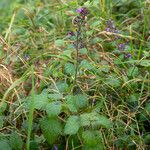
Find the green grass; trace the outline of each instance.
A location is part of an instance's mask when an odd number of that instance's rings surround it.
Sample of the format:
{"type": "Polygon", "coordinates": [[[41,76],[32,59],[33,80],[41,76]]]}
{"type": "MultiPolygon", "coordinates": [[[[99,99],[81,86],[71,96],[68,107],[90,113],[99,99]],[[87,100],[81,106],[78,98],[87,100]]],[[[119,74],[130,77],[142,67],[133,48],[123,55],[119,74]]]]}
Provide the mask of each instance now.
{"type": "Polygon", "coordinates": [[[150,15],[149,2],[145,0],[76,0],[72,1],[66,0],[1,0],[0,3],[0,64],[0,150],[44,150],[48,149],[69,150],[128,150],[132,149],[143,150],[150,150],[150,132],[149,128],[150,124],[150,59],[150,39],[149,35],[150,27],[150,15]],[[86,19],[86,23],[79,26],[73,22],[78,14],[75,9],[85,6],[90,12],[86,19]],[[81,33],[69,38],[67,34],[70,30],[76,34],[77,28],[81,33]],[[79,48],[82,40],[84,44],[84,48],[79,48]],[[76,49],[72,44],[77,44],[76,49]]]}

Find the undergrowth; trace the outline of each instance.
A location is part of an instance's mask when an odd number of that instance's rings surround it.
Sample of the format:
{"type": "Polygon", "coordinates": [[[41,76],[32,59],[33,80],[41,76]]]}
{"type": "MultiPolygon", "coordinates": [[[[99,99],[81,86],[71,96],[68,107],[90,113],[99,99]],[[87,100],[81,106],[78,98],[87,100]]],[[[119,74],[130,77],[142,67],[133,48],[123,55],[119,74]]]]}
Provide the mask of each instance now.
{"type": "Polygon", "coordinates": [[[150,150],[150,144],[150,59],[150,39],[149,35],[150,31],[150,2],[147,0],[45,0],[1,0],[0,3],[0,65],[0,150],[101,150],[150,150]]]}

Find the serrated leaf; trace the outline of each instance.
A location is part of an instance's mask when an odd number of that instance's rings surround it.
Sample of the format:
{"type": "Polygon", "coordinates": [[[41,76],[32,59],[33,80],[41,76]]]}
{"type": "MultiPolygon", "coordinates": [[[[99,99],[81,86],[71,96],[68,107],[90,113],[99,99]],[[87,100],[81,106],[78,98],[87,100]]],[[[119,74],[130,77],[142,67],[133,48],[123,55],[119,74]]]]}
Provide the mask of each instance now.
{"type": "Polygon", "coordinates": [[[56,85],[60,93],[61,92],[66,92],[68,88],[68,84],[65,82],[57,82],[56,85]]]}
{"type": "Polygon", "coordinates": [[[80,120],[81,126],[90,126],[90,125],[94,127],[97,126],[101,126],[107,128],[111,128],[112,126],[111,122],[107,117],[97,114],[99,113],[93,112],[91,113],[85,113],[81,115],[80,116],[80,120]]]}
{"type": "Polygon", "coordinates": [[[79,117],[77,116],[70,116],[67,120],[64,130],[64,133],[67,134],[72,135],[77,133],[79,129],[80,125],[79,124],[79,117]]]}
{"type": "Polygon", "coordinates": [[[0,150],[12,150],[10,146],[11,145],[9,145],[7,140],[0,140],[0,150]]]}
{"type": "Polygon", "coordinates": [[[92,149],[97,150],[103,150],[104,144],[103,146],[102,136],[99,131],[91,131],[87,130],[89,131],[84,131],[82,134],[83,142],[84,144],[83,149],[90,150],[94,150],[92,149]]]}
{"type": "Polygon", "coordinates": [[[113,77],[110,76],[110,77],[106,79],[106,84],[107,84],[113,87],[119,87],[120,85],[121,84],[119,79],[115,77],[111,76],[113,77]]]}
{"type": "Polygon", "coordinates": [[[138,68],[136,67],[130,67],[127,71],[127,75],[130,76],[137,76],[138,74],[138,68]]]}
{"type": "Polygon", "coordinates": [[[5,111],[7,107],[7,103],[3,103],[0,109],[0,114],[1,114],[5,111]]]}
{"type": "Polygon", "coordinates": [[[79,95],[75,95],[74,98],[74,99],[76,103],[77,108],[83,108],[88,106],[88,100],[87,96],[82,94],[77,94],[79,95]]]}
{"type": "Polygon", "coordinates": [[[75,103],[74,96],[72,95],[68,95],[66,98],[66,102],[67,106],[71,112],[77,112],[78,110],[77,106],[76,105],[76,101],[75,103]]]}
{"type": "Polygon", "coordinates": [[[15,150],[22,150],[23,142],[21,138],[17,133],[13,132],[14,133],[10,134],[9,143],[10,144],[12,149],[15,150]]]}
{"type": "MultiPolygon", "coordinates": [[[[42,93],[38,95],[34,95],[34,108],[40,110],[44,110],[48,102],[48,100],[47,93],[42,93]]],[[[30,107],[32,99],[31,95],[30,97],[27,97],[24,101],[26,102],[24,103],[26,108],[28,109],[30,107]]]]}
{"type": "Polygon", "coordinates": [[[48,98],[52,100],[59,100],[63,98],[63,95],[59,93],[54,93],[56,94],[48,94],[48,98]]]}
{"type": "Polygon", "coordinates": [[[40,125],[41,129],[43,134],[45,138],[49,144],[53,144],[57,139],[59,135],[60,135],[62,131],[62,127],[60,122],[59,122],[57,118],[50,118],[46,117],[42,119],[41,118],[40,125]]]}
{"type": "Polygon", "coordinates": [[[61,112],[61,102],[57,101],[56,102],[52,102],[47,104],[46,109],[46,111],[49,117],[51,117],[59,115],[61,112]]]}
{"type": "Polygon", "coordinates": [[[3,122],[4,116],[0,116],[0,128],[4,127],[3,126],[4,120],[3,122]]]}
{"type": "Polygon", "coordinates": [[[60,39],[59,39],[55,41],[55,45],[58,47],[65,45],[64,44],[64,40],[60,39]]]}
{"type": "Polygon", "coordinates": [[[75,73],[75,67],[72,63],[69,63],[65,64],[65,71],[67,74],[74,75],[75,73]]]}
{"type": "Polygon", "coordinates": [[[144,67],[149,67],[150,65],[150,60],[141,60],[139,64],[144,67]]]}
{"type": "Polygon", "coordinates": [[[81,64],[80,62],[80,67],[84,69],[90,70],[93,69],[93,66],[90,64],[91,63],[86,60],[82,60],[81,64]]]}

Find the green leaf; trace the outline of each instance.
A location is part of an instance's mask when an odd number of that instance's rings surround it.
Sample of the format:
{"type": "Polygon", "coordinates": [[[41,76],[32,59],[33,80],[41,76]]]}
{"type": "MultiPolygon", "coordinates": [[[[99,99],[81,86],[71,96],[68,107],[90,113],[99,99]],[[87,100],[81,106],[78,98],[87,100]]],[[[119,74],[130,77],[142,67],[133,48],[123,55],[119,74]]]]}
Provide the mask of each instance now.
{"type": "Polygon", "coordinates": [[[52,100],[59,100],[63,98],[63,95],[59,93],[54,93],[56,94],[48,94],[48,98],[52,100]]]}
{"type": "Polygon", "coordinates": [[[82,60],[81,64],[80,62],[80,67],[84,69],[90,70],[93,69],[93,68],[92,64],[89,64],[91,63],[86,60],[82,60]]]}
{"type": "Polygon", "coordinates": [[[74,98],[77,108],[83,108],[88,106],[88,100],[87,96],[82,94],[77,94],[79,95],[75,95],[74,98]]]}
{"type": "Polygon", "coordinates": [[[90,126],[90,125],[94,127],[97,126],[101,126],[107,128],[111,128],[112,126],[112,124],[110,120],[106,117],[98,114],[99,113],[93,112],[91,113],[85,113],[81,115],[80,116],[80,120],[81,126],[90,126]]]}
{"type": "Polygon", "coordinates": [[[77,116],[70,116],[67,121],[64,129],[64,133],[67,134],[72,135],[77,133],[79,129],[80,125],[79,124],[79,117],[77,116]]]}
{"type": "Polygon", "coordinates": [[[64,45],[64,40],[60,39],[59,39],[55,41],[55,45],[58,47],[60,47],[64,45]]]}
{"type": "Polygon", "coordinates": [[[56,85],[60,93],[61,92],[66,92],[68,89],[68,84],[65,82],[57,82],[56,85]]]}
{"type": "Polygon", "coordinates": [[[40,125],[41,129],[43,134],[45,138],[49,144],[53,144],[57,139],[59,135],[60,135],[62,131],[62,127],[60,122],[59,122],[57,118],[50,118],[46,117],[42,119],[41,118],[40,125]]]}
{"type": "Polygon", "coordinates": [[[110,77],[106,79],[106,84],[107,84],[113,87],[119,87],[121,84],[119,79],[115,77],[111,76],[110,77]]]}
{"type": "Polygon", "coordinates": [[[77,112],[78,110],[77,106],[76,105],[76,101],[75,103],[74,96],[73,95],[69,95],[67,96],[66,97],[66,102],[67,106],[71,112],[77,112]]]}
{"type": "Polygon", "coordinates": [[[21,138],[17,133],[13,132],[14,133],[10,134],[9,143],[10,144],[12,149],[15,150],[22,150],[23,142],[21,138]]]}
{"type": "Polygon", "coordinates": [[[34,99],[35,103],[35,108],[39,110],[43,110],[46,106],[48,102],[48,100],[47,93],[42,93],[38,95],[35,95],[34,99]]]}
{"type": "Polygon", "coordinates": [[[1,114],[5,111],[7,107],[7,103],[3,103],[0,109],[0,114],[1,114]]]}
{"type": "Polygon", "coordinates": [[[4,120],[3,121],[4,117],[5,116],[0,116],[0,128],[4,127],[3,126],[4,120]]]}
{"type": "Polygon", "coordinates": [[[11,145],[9,145],[7,140],[0,140],[0,150],[12,150],[10,146],[11,145]]]}
{"type": "Polygon", "coordinates": [[[47,104],[46,109],[46,111],[49,117],[51,117],[59,115],[61,111],[61,102],[57,101],[58,102],[52,102],[47,104]]]}
{"type": "Polygon", "coordinates": [[[137,76],[139,72],[138,73],[138,68],[136,67],[130,67],[127,71],[127,75],[130,76],[137,76]]]}
{"type": "Polygon", "coordinates": [[[150,65],[150,60],[141,60],[140,63],[141,66],[145,67],[149,67],[150,65]]]}
{"type": "Polygon", "coordinates": [[[92,149],[97,150],[103,150],[104,144],[103,146],[102,134],[101,136],[100,131],[95,130],[97,131],[92,131],[86,130],[88,131],[84,131],[82,134],[83,142],[84,144],[83,149],[88,150],[94,150],[92,149]]]}
{"type": "Polygon", "coordinates": [[[72,63],[68,63],[66,64],[65,65],[65,71],[68,75],[69,74],[73,76],[75,73],[75,67],[72,63]]]}

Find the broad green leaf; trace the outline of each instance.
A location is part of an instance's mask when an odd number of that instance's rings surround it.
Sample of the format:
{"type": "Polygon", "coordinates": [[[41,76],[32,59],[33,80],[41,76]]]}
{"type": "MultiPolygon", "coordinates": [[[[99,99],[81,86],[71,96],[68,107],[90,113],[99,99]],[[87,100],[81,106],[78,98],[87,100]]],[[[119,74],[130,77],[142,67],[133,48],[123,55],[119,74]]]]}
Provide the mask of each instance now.
{"type": "Polygon", "coordinates": [[[23,142],[21,138],[17,133],[13,132],[14,133],[10,134],[9,140],[9,144],[10,144],[12,149],[15,150],[22,150],[23,142]]]}
{"type": "Polygon", "coordinates": [[[94,131],[86,130],[88,131],[84,131],[82,134],[83,142],[84,147],[83,145],[83,149],[88,150],[93,150],[91,149],[98,150],[103,150],[104,144],[103,146],[102,134],[101,136],[100,131],[94,131]]]}
{"type": "Polygon", "coordinates": [[[140,63],[141,66],[145,67],[149,67],[150,65],[150,60],[141,60],[140,63]]]}
{"type": "Polygon", "coordinates": [[[59,115],[61,111],[61,102],[57,101],[56,102],[52,102],[47,104],[46,107],[46,111],[49,117],[51,117],[59,115]]]}
{"type": "Polygon", "coordinates": [[[59,39],[55,41],[55,45],[58,47],[60,47],[64,45],[64,40],[60,39],[59,39]]]}
{"type": "Polygon", "coordinates": [[[65,82],[57,82],[56,85],[60,93],[61,92],[66,92],[68,88],[68,84],[65,82]]]}
{"type": "Polygon", "coordinates": [[[7,103],[3,103],[3,104],[0,109],[0,114],[1,114],[5,111],[7,107],[7,103]]]}
{"type": "Polygon", "coordinates": [[[76,103],[77,108],[83,108],[88,106],[88,100],[87,96],[82,94],[77,94],[79,95],[75,95],[74,98],[74,99],[76,103]]]}
{"type": "Polygon", "coordinates": [[[11,145],[9,145],[7,140],[0,140],[0,150],[12,150],[10,146],[11,145]]]}
{"type": "Polygon", "coordinates": [[[52,118],[44,117],[46,118],[42,118],[40,122],[40,126],[43,134],[45,138],[49,144],[53,144],[57,139],[59,135],[60,135],[62,131],[62,127],[60,122],[59,122],[57,118],[52,118]]]}
{"type": "Polygon", "coordinates": [[[130,67],[127,71],[127,75],[130,76],[137,76],[139,72],[138,73],[138,68],[136,67],[130,67]]]}
{"type": "Polygon", "coordinates": [[[90,126],[90,125],[94,127],[97,126],[101,126],[107,128],[111,128],[112,126],[112,124],[110,120],[106,117],[98,114],[99,113],[93,112],[91,113],[85,113],[81,115],[80,116],[80,120],[81,126],[90,126]]]}
{"type": "Polygon", "coordinates": [[[52,100],[59,100],[63,98],[63,95],[59,93],[56,93],[52,94],[48,94],[48,98],[52,100]]]}
{"type": "Polygon", "coordinates": [[[3,122],[4,116],[0,116],[0,130],[3,126],[4,120],[3,122]]]}
{"type": "Polygon", "coordinates": [[[107,84],[113,87],[119,87],[121,84],[119,79],[115,77],[111,76],[110,77],[106,79],[106,84],[107,84]]]}
{"type": "Polygon", "coordinates": [[[42,93],[38,95],[35,95],[34,99],[35,103],[35,108],[39,110],[43,110],[46,106],[48,102],[48,100],[47,93],[42,93]]]}
{"type": "Polygon", "coordinates": [[[69,74],[73,76],[75,73],[75,67],[72,63],[68,63],[66,64],[65,65],[65,71],[68,75],[69,74]]]}
{"type": "Polygon", "coordinates": [[[94,68],[93,67],[91,63],[86,60],[82,60],[81,64],[80,62],[80,67],[84,69],[90,70],[94,68]]]}
{"type": "Polygon", "coordinates": [[[67,134],[72,135],[77,133],[79,129],[80,125],[79,124],[79,117],[77,116],[70,116],[67,120],[64,130],[64,133],[67,134]]]}
{"type": "Polygon", "coordinates": [[[74,96],[73,95],[69,95],[67,96],[66,97],[66,102],[67,106],[71,112],[77,112],[78,110],[77,106],[76,105],[76,101],[75,103],[74,96]]]}

